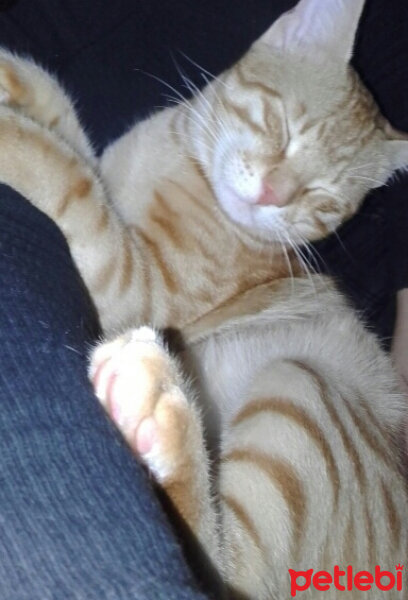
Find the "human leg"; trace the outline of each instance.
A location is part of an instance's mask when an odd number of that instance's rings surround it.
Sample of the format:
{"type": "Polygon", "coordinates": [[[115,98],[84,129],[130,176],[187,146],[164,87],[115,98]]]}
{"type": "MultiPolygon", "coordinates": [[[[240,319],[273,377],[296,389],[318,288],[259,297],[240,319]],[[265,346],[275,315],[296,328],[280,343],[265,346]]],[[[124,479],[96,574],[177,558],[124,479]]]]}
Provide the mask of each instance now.
{"type": "Polygon", "coordinates": [[[203,598],[196,590],[177,544],[146,476],[104,414],[91,391],[86,372],[89,347],[98,332],[93,310],[77,275],[62,236],[50,222],[11,190],[2,186],[0,208],[0,481],[0,598],[10,600],[110,600],[203,598]]]}

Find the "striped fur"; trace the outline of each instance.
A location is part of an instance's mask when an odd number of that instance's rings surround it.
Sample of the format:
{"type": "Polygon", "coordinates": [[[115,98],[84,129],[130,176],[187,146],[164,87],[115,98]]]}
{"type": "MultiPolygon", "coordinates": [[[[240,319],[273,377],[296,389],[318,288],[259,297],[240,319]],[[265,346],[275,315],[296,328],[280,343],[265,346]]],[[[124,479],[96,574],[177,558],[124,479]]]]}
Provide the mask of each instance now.
{"type": "MultiPolygon", "coordinates": [[[[54,79],[33,63],[1,51],[0,64],[0,179],[17,189],[58,224],[66,236],[75,261],[95,303],[107,337],[131,330],[94,351],[89,372],[98,396],[137,454],[145,461],[180,514],[219,569],[231,593],[258,600],[281,599],[290,596],[288,570],[331,569],[337,564],[370,571],[377,564],[391,571],[408,557],[408,499],[398,451],[399,426],[407,417],[390,362],[328,279],[308,273],[301,244],[327,235],[356,211],[368,190],[384,183],[396,170],[408,164],[408,142],[387,123],[348,62],[363,1],[325,0],[316,12],[316,0],[302,0],[295,10],[279,19],[236,65],[208,85],[190,101],[163,111],[136,126],[108,148],[98,163],[74,112],[73,105],[54,79]],[[158,336],[144,325],[181,329],[188,345],[182,357],[184,369],[194,374],[196,392],[187,386],[180,365],[169,356],[158,336]]],[[[303,598],[315,598],[312,591],[303,593],[303,598]]],[[[391,591],[386,598],[403,597],[391,591]]],[[[373,590],[369,598],[383,598],[373,590]]]]}

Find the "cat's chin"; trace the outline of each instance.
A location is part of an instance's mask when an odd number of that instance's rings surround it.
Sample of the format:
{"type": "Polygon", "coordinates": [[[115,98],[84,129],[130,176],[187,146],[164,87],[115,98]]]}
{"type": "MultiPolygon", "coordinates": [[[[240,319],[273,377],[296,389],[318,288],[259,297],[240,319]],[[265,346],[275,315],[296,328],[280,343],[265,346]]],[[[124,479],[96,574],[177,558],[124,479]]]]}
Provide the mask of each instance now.
{"type": "Polygon", "coordinates": [[[224,214],[233,222],[255,237],[270,242],[280,242],[286,236],[282,236],[282,230],[285,226],[282,217],[283,209],[276,206],[266,206],[258,205],[253,201],[243,198],[226,186],[215,186],[215,193],[219,205],[224,214]]]}

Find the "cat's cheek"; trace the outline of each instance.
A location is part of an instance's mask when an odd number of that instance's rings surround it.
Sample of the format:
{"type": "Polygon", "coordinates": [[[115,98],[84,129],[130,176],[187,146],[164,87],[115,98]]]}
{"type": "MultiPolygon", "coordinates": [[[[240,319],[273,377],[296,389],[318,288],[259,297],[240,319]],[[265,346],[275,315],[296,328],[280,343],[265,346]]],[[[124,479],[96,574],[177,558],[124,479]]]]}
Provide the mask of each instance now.
{"type": "Polygon", "coordinates": [[[253,207],[248,203],[240,199],[224,185],[218,185],[216,188],[216,196],[221,209],[231,220],[248,227],[253,225],[253,216],[252,218],[253,207]]]}

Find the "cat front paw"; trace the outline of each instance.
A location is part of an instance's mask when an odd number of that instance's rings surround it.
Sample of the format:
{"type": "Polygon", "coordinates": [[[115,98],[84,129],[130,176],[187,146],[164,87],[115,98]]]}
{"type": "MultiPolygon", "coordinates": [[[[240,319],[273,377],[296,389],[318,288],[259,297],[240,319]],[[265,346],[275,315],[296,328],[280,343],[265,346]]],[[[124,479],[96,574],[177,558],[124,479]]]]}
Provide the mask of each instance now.
{"type": "Polygon", "coordinates": [[[0,104],[6,105],[13,109],[19,110],[26,116],[48,128],[53,129],[58,125],[62,118],[69,110],[69,102],[65,99],[65,94],[55,79],[41,67],[32,61],[13,54],[5,50],[0,50],[0,104]]]}
{"type": "Polygon", "coordinates": [[[147,327],[143,327],[131,331],[111,342],[101,344],[93,353],[89,373],[96,395],[133,450],[145,463],[160,483],[173,476],[185,458],[188,441],[194,419],[187,401],[180,387],[180,378],[176,365],[167,352],[155,331],[147,327]]]}

